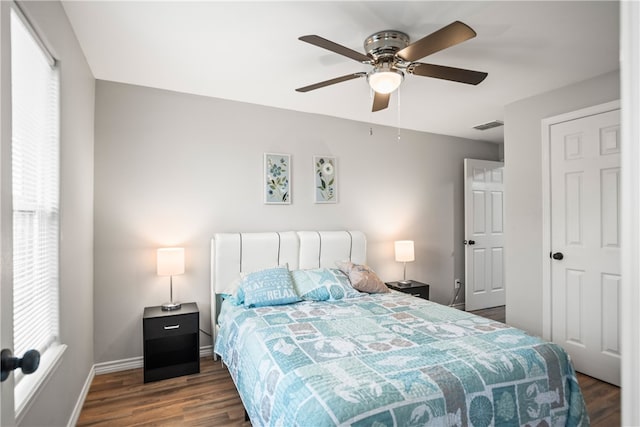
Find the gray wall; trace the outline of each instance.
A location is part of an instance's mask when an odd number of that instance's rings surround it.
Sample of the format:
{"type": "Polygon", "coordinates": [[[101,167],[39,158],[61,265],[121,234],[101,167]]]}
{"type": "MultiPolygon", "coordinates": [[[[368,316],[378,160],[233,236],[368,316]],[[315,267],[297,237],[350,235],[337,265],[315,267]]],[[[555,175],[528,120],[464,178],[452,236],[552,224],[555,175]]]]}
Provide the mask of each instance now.
{"type": "MultiPolygon", "coordinates": [[[[463,277],[463,157],[497,160],[498,145],[426,133],[403,131],[399,142],[396,129],[328,117],[102,81],[96,81],[94,302],[95,306],[95,362],[118,360],[142,355],[141,319],[143,307],[164,303],[169,298],[168,278],[155,276],[155,248],[171,245],[185,246],[187,273],[173,278],[175,299],[183,302],[196,301],[201,309],[201,326],[209,331],[209,244],[214,232],[316,229],[360,229],[368,236],[368,262],[384,280],[396,280],[402,277],[402,265],[393,261],[393,241],[400,238],[416,240],[416,262],[407,266],[409,277],[432,284],[432,299],[447,304],[452,296],[454,277],[463,277]],[[264,152],[290,153],[292,157],[292,204],[286,206],[264,205],[261,188],[264,152]],[[313,204],[312,155],[332,155],[338,157],[339,203],[332,205],[313,204]]],[[[207,336],[201,335],[201,344],[209,344],[207,336]]]]}
{"type": "Polygon", "coordinates": [[[506,238],[505,275],[508,286],[506,293],[506,318],[508,323],[538,335],[542,335],[542,260],[545,255],[542,251],[542,204],[541,119],[614,100],[621,98],[619,72],[611,72],[598,77],[507,105],[505,109],[505,208],[506,238]]]}
{"type": "MultiPolygon", "coordinates": [[[[49,45],[56,58],[60,60],[61,80],[61,198],[60,289],[60,330],[62,342],[68,346],[60,365],[35,399],[21,424],[27,426],[53,426],[66,425],[94,362],[93,343],[94,330],[93,322],[93,142],[95,81],[59,2],[21,2],[23,9],[49,45]]],[[[9,58],[8,50],[2,49],[2,60],[9,58]]]]}

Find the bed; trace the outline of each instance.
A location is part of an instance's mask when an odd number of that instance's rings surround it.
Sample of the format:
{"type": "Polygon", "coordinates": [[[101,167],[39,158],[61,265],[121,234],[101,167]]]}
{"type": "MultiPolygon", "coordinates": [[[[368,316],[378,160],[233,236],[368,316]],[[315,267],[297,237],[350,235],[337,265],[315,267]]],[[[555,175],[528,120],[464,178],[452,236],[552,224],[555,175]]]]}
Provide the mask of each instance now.
{"type": "Polygon", "coordinates": [[[524,426],[589,425],[589,420],[573,367],[566,353],[559,347],[504,324],[398,292],[352,295],[326,301],[303,301],[281,305],[270,305],[248,308],[227,296],[236,291],[240,273],[285,266],[292,272],[336,268],[336,261],[350,260],[356,264],[366,264],[366,237],[359,231],[306,231],[262,233],[220,233],[212,239],[211,256],[212,318],[215,344],[214,357],[219,355],[228,368],[253,426],[424,426],[524,426]]]}

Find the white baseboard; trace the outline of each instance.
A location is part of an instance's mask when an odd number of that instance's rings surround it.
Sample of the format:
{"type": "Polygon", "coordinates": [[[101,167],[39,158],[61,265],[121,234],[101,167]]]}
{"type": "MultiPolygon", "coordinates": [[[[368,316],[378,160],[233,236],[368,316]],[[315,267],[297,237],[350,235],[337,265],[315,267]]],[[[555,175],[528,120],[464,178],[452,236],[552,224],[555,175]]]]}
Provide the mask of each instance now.
{"type": "Polygon", "coordinates": [[[68,423],[66,427],[73,427],[77,424],[82,408],[90,389],[91,384],[95,375],[95,365],[91,367],[91,368],[87,377],[72,413],[68,423]]]}
{"type": "Polygon", "coordinates": [[[200,347],[200,357],[213,357],[213,346],[211,345],[206,346],[200,347]]]}
{"type": "MultiPolygon", "coordinates": [[[[95,374],[99,375],[116,372],[132,369],[143,368],[143,356],[138,356],[138,357],[98,363],[94,365],[95,374]]],[[[212,357],[213,353],[213,345],[201,346],[199,353],[200,357],[212,357]]]]}
{"type": "Polygon", "coordinates": [[[99,375],[116,372],[132,369],[141,368],[143,367],[143,357],[141,356],[131,358],[112,361],[106,362],[101,362],[94,365],[95,373],[97,375],[99,375]]]}

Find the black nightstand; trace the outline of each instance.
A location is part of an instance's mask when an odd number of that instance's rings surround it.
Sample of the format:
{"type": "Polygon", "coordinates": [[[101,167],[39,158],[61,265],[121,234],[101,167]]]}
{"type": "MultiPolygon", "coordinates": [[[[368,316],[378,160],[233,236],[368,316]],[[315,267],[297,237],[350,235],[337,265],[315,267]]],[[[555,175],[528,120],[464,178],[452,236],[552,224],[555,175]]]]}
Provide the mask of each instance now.
{"type": "Polygon", "coordinates": [[[429,284],[422,283],[414,280],[415,281],[411,281],[409,285],[404,285],[398,282],[387,282],[386,285],[390,288],[401,292],[406,293],[428,300],[429,298],[429,284]]]}
{"type": "Polygon", "coordinates": [[[172,311],[163,311],[160,306],[145,308],[143,318],[144,362],[144,383],[148,382],[185,375],[192,374],[200,372],[199,358],[199,311],[196,303],[184,303],[180,309],[172,311]]]}

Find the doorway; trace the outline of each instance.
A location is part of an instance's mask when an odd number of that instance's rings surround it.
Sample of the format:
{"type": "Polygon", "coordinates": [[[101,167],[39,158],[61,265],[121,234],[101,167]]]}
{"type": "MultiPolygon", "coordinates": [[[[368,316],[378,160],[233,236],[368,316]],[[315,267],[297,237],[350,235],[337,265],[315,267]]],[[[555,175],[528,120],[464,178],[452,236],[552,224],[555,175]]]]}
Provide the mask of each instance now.
{"type": "Polygon", "coordinates": [[[505,305],[504,256],[504,163],[500,162],[474,159],[464,159],[465,229],[465,307],[467,311],[476,310],[505,305]]]}

